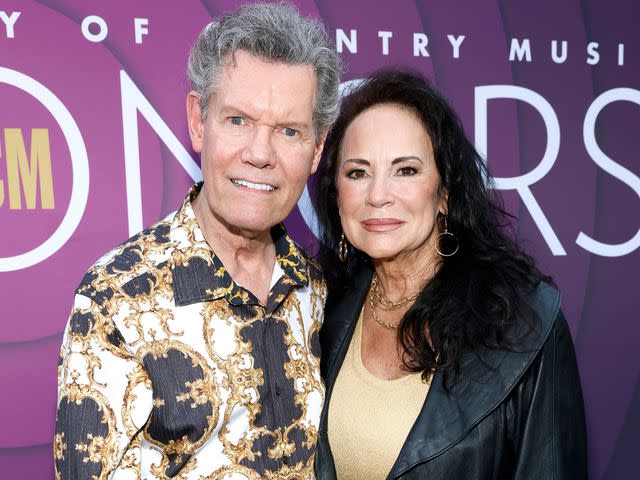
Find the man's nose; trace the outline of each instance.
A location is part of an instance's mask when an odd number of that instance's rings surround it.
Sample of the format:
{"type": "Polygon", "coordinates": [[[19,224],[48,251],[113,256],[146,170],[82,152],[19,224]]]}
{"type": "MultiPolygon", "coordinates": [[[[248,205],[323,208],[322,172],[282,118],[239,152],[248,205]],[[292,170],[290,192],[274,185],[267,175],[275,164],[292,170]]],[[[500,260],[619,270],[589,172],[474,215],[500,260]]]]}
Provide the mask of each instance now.
{"type": "Polygon", "coordinates": [[[273,132],[271,128],[267,126],[261,126],[256,128],[250,137],[247,144],[244,149],[242,155],[242,160],[257,168],[270,168],[275,166],[276,158],[276,153],[273,144],[273,132]]]}
{"type": "Polygon", "coordinates": [[[367,204],[378,208],[393,203],[393,195],[387,178],[383,176],[375,176],[370,180],[367,192],[366,199],[367,204]]]}

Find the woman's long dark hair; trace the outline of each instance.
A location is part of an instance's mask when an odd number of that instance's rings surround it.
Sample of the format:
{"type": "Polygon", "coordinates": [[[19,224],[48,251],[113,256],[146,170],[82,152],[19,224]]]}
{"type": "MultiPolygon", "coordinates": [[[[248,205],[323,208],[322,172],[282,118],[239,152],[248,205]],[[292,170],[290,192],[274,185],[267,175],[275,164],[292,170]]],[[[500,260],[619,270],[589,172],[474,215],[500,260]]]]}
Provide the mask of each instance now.
{"type": "MultiPolygon", "coordinates": [[[[425,379],[439,367],[444,369],[445,378],[454,382],[460,372],[461,356],[468,351],[479,352],[481,347],[514,348],[514,338],[507,333],[518,316],[528,309],[523,297],[534,290],[540,281],[551,281],[537,270],[531,258],[519,248],[511,237],[512,217],[506,212],[491,185],[490,177],[484,162],[465,135],[460,120],[445,100],[423,77],[416,73],[395,69],[377,71],[345,98],[340,116],[331,131],[325,147],[317,185],[317,209],[321,232],[320,259],[331,285],[336,288],[336,294],[347,288],[354,273],[364,268],[372,268],[371,260],[363,253],[350,246],[347,262],[340,262],[338,255],[338,246],[342,230],[338,213],[336,181],[340,147],[347,128],[360,113],[375,105],[388,103],[409,107],[421,119],[431,139],[436,163],[441,179],[441,192],[447,193],[448,230],[454,234],[459,244],[459,251],[451,257],[442,257],[435,276],[426,284],[413,305],[403,317],[398,330],[398,339],[405,352],[403,360],[407,371],[422,372],[425,379]]],[[[531,318],[531,310],[524,314],[531,318]]]]}

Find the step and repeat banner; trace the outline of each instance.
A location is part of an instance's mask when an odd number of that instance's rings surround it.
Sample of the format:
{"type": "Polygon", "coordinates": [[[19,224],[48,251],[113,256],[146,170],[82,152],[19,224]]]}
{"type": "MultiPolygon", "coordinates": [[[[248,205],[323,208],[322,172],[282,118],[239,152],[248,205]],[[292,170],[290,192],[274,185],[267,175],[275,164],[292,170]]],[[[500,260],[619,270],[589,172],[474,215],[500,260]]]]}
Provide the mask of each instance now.
{"type": "MultiPolygon", "coordinates": [[[[432,79],[457,110],[469,135],[484,154],[509,211],[516,215],[518,237],[557,283],[576,346],[587,409],[590,475],[595,479],[640,479],[636,437],[640,432],[640,281],[640,42],[638,36],[640,4],[631,0],[579,0],[519,2],[492,0],[428,1],[296,0],[301,12],[322,18],[346,64],[344,81],[362,78],[377,67],[399,65],[419,70],[432,79]]],[[[189,186],[200,178],[199,159],[190,149],[185,119],[186,63],[189,48],[203,26],[224,11],[237,7],[238,1],[2,1],[0,4],[0,478],[48,479],[53,477],[52,441],[55,417],[57,356],[74,291],[84,272],[102,253],[178,207],[189,186]]],[[[306,193],[286,223],[295,239],[309,248],[315,245],[313,202],[306,193]]]]}

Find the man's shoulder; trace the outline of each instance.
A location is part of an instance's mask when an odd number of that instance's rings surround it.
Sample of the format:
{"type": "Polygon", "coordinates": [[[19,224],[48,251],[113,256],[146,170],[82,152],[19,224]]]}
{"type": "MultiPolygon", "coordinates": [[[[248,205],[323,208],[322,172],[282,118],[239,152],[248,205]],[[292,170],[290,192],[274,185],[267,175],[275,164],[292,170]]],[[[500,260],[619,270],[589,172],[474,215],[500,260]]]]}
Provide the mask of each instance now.
{"type": "Polygon", "coordinates": [[[295,247],[298,253],[303,260],[307,266],[309,275],[311,280],[316,280],[323,281],[324,279],[322,268],[319,262],[303,247],[298,243],[291,238],[291,241],[295,247]]]}
{"type": "Polygon", "coordinates": [[[141,284],[147,284],[149,280],[155,281],[154,272],[164,266],[170,258],[173,247],[170,238],[171,227],[176,211],[143,230],[109,251],[101,257],[88,269],[76,290],[76,294],[87,296],[96,303],[100,305],[112,297],[115,292],[120,289],[139,289],[141,284]]]}

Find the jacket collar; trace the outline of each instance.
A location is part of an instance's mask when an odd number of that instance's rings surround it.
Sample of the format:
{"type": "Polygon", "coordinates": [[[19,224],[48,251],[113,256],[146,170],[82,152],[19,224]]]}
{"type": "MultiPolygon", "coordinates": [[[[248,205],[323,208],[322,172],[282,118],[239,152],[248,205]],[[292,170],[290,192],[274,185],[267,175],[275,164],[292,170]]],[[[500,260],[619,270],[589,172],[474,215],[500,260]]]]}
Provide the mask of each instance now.
{"type": "MultiPolygon", "coordinates": [[[[232,305],[251,304],[258,305],[259,301],[251,293],[235,283],[221,261],[206,241],[193,211],[192,202],[198,194],[202,185],[201,181],[190,190],[181,207],[174,216],[169,233],[170,240],[175,247],[172,253],[170,264],[173,281],[174,300],[177,305],[187,305],[226,297],[232,305]]],[[[306,256],[288,235],[283,225],[279,223],[270,230],[275,243],[276,259],[284,275],[278,283],[280,289],[287,286],[298,287],[306,287],[309,282],[306,256]]]]}
{"type": "MultiPolygon", "coordinates": [[[[481,420],[501,403],[524,373],[542,347],[550,331],[559,309],[560,302],[559,293],[546,284],[540,284],[528,303],[538,316],[535,332],[525,336],[519,344],[518,351],[509,351],[486,348],[478,354],[469,353],[462,359],[460,380],[448,391],[444,388],[441,370],[435,373],[424,405],[414,424],[388,477],[393,478],[402,474],[416,465],[439,455],[457,443],[481,420]]],[[[325,324],[320,334],[323,339],[323,361],[322,372],[327,384],[327,404],[353,334],[355,324],[365,299],[371,280],[371,271],[359,275],[352,290],[333,303],[328,303],[325,324]]],[[[324,408],[320,428],[326,431],[328,409],[324,408]]],[[[527,333],[523,322],[519,322],[519,327],[512,334],[516,335],[527,333]]]]}
{"type": "MultiPolygon", "coordinates": [[[[323,346],[321,364],[321,375],[327,382],[328,389],[332,388],[348,349],[349,344],[354,331],[356,322],[365,300],[371,281],[373,272],[369,270],[362,270],[355,275],[352,283],[353,287],[343,294],[337,295],[329,295],[325,308],[325,322],[320,332],[320,338],[323,346]]],[[[331,390],[327,390],[327,400],[331,390]]]]}

